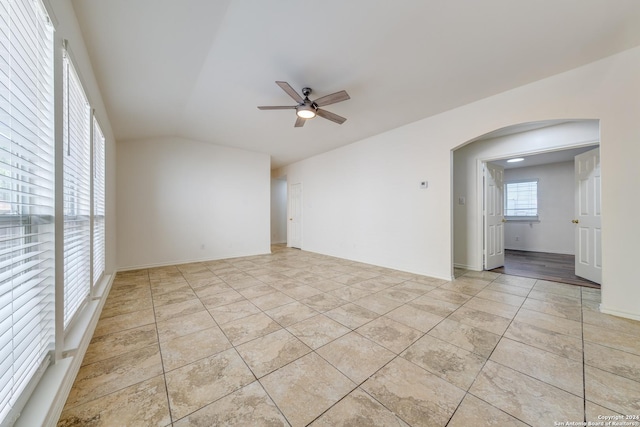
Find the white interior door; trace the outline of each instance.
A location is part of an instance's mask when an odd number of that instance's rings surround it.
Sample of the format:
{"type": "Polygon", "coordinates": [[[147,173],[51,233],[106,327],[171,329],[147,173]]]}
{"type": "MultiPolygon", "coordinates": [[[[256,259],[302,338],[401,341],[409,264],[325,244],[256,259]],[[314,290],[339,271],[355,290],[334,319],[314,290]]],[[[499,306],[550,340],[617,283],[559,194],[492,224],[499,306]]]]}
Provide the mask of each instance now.
{"type": "Polygon", "coordinates": [[[575,271],[576,275],[600,284],[602,280],[601,253],[601,182],[599,148],[575,156],[575,217],[572,221],[575,225],[575,271]]]}
{"type": "Polygon", "coordinates": [[[302,231],[301,225],[302,219],[302,183],[291,184],[290,190],[288,194],[289,204],[288,212],[289,212],[287,229],[288,245],[290,247],[301,249],[302,231]]]}
{"type": "Polygon", "coordinates": [[[484,238],[485,270],[490,270],[504,265],[504,168],[495,164],[485,163],[484,186],[484,223],[485,221],[484,238]]]}

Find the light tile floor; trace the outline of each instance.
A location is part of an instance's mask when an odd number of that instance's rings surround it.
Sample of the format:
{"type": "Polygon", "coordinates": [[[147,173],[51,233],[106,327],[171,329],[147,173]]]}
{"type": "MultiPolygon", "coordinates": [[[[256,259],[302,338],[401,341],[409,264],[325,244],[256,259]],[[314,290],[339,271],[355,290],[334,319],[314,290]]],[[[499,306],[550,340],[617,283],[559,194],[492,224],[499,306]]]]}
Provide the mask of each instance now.
{"type": "Polygon", "coordinates": [[[599,415],[640,415],[640,323],[599,313],[599,290],[486,272],[456,271],[456,280],[450,282],[277,246],[272,254],[118,273],[96,330],[61,417],[58,426],[306,426],[524,426],[552,426],[562,422],[599,421],[599,415]]]}

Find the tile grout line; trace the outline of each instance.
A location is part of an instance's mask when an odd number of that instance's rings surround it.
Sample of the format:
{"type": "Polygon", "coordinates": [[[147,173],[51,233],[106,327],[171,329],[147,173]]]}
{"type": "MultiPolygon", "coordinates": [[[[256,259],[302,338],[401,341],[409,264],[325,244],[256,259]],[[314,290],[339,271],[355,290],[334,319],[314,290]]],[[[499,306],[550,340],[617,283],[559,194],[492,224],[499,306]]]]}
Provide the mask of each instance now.
{"type": "MultiPolygon", "coordinates": [[[[484,402],[494,408],[527,425],[530,425],[522,420],[518,419],[515,415],[507,413],[500,408],[487,401],[481,397],[477,396],[470,392],[471,389],[477,380],[479,376],[497,347],[503,339],[505,334],[509,328],[522,307],[522,306],[534,288],[537,282],[537,278],[536,280],[527,293],[523,301],[520,305],[502,334],[501,333],[500,338],[489,354],[485,359],[485,360],[475,377],[473,381],[465,392],[465,395],[452,414],[447,424],[449,424],[467,395],[470,395],[484,402]]],[[[497,276],[484,287],[483,290],[485,289],[497,280],[501,276],[497,276]]]]}
{"type": "MultiPolygon", "coordinates": [[[[586,422],[586,383],[584,350],[584,337],[583,339],[584,331],[584,322],[583,311],[582,288],[580,285],[580,299],[579,297],[580,305],[580,316],[581,332],[582,360],[583,382],[583,394],[582,398],[583,402],[583,410],[584,422],[586,422]]],[[[521,372],[516,370],[516,371],[528,377],[553,387],[557,389],[568,393],[577,397],[580,397],[572,393],[567,391],[552,384],[550,384],[533,376],[521,372]]],[[[535,279],[536,281],[525,298],[525,302],[528,297],[529,299],[529,294],[534,290],[535,286],[539,280],[544,280],[542,279],[535,279]]],[[[509,325],[514,321],[524,302],[519,308],[509,325]]],[[[474,396],[493,406],[492,404],[486,401],[480,397],[472,394],[474,396]]],[[[498,343],[504,338],[504,332],[498,343]]],[[[548,352],[550,351],[543,349],[539,349],[543,351],[548,352]]],[[[509,367],[499,363],[499,364],[508,368],[513,369],[509,367]]],[[[513,414],[507,414],[515,418],[516,418],[513,414]]],[[[564,296],[562,294],[553,294],[557,295],[564,296]]],[[[491,353],[492,355],[497,345],[491,353]]],[[[489,359],[487,357],[487,362],[489,359]]],[[[493,363],[498,363],[497,361],[493,363]]],[[[524,343],[522,344],[529,345],[524,343]]],[[[551,352],[549,353],[556,354],[551,352]]],[[[525,421],[519,420],[523,422],[525,421]]],[[[537,310],[532,310],[535,311],[537,310]]],[[[507,329],[508,331],[508,326],[507,329]]],[[[506,329],[505,332],[506,334],[506,329]]],[[[564,335],[566,334],[561,334],[564,335]]],[[[467,393],[470,394],[472,393],[467,393]]],[[[501,408],[496,408],[499,409],[501,408]]]]}
{"type": "MultiPolygon", "coordinates": [[[[242,361],[254,378],[254,381],[228,393],[209,403],[186,414],[179,419],[173,420],[173,415],[171,418],[173,423],[181,420],[230,395],[240,390],[257,381],[259,382],[254,372],[253,372],[239,353],[234,345],[220,326],[201,299],[195,291],[188,279],[184,278],[184,273],[178,268],[189,287],[191,288],[199,302],[203,305],[204,309],[211,318],[215,324],[220,330],[228,341],[231,346],[228,350],[232,348],[236,354],[242,361]]],[[[175,368],[174,370],[184,367],[221,353],[226,350],[194,360],[185,365],[175,368]]],[[[226,281],[218,276],[214,271],[205,266],[214,276],[221,279],[224,283],[228,285],[226,281]]],[[[165,383],[166,381],[166,374],[165,376],[165,383]]],[[[167,394],[168,392],[168,385],[167,388],[167,394]]],[[[169,403],[169,409],[171,406],[169,403]]],[[[279,408],[277,409],[281,412],[279,408]]],[[[164,370],[164,363],[163,368],[164,370]]]]}
{"type": "Polygon", "coordinates": [[[162,348],[160,344],[160,338],[158,328],[158,322],[155,308],[155,304],[153,290],[151,286],[151,276],[148,268],[146,270],[149,282],[149,288],[151,295],[151,299],[152,307],[154,318],[154,323],[156,332],[156,336],[158,341],[158,348],[162,370],[163,381],[165,386],[165,395],[167,404],[167,408],[169,413],[170,425],[172,426],[174,421],[173,416],[169,394],[169,388],[167,382],[166,372],[164,364],[164,360],[162,354],[162,348]]]}
{"type": "MultiPolygon", "coordinates": [[[[441,379],[451,384],[445,379],[425,368],[415,364],[415,363],[402,357],[401,354],[408,348],[416,342],[428,335],[428,333],[436,327],[446,319],[458,309],[456,309],[450,313],[446,316],[439,316],[444,318],[430,328],[427,332],[418,331],[423,333],[422,335],[402,351],[398,353],[390,360],[374,372],[359,384],[353,389],[361,389],[365,393],[400,419],[409,425],[408,421],[404,420],[401,416],[391,409],[387,407],[384,403],[379,401],[375,396],[373,396],[365,390],[361,388],[364,383],[395,360],[401,358],[406,361],[419,368],[424,370],[441,379]]],[[[352,391],[344,396],[320,414],[313,420],[310,422],[313,422],[327,412],[341,401],[345,399],[352,391]]],[[[366,325],[373,322],[378,319],[387,316],[385,315],[396,309],[392,309],[387,312],[383,314],[379,314],[377,318],[364,323],[358,327],[358,328],[366,325]]],[[[464,396],[458,404],[458,405],[447,422],[448,424],[455,413],[464,399],[464,396]]],[[[397,309],[420,297],[419,295],[411,300],[402,304],[402,305],[395,308],[397,309]]],[[[339,368],[335,366],[330,362],[323,358],[328,363],[333,367],[346,376],[339,368]]],[[[338,339],[339,337],[325,344],[319,348],[323,347],[338,339]]],[[[356,333],[361,336],[355,329],[349,328],[351,331],[356,333]]],[[[465,392],[465,397],[468,393],[469,391],[461,389],[465,392]]],[[[433,289],[439,289],[443,284],[442,284],[433,289]]],[[[397,284],[393,286],[385,289],[389,289],[400,284],[397,284]]],[[[429,291],[421,295],[426,295],[431,291],[429,291]]],[[[453,384],[452,383],[453,387],[461,388],[453,384]]],[[[485,287],[489,285],[492,281],[487,283],[485,287]]],[[[384,291],[383,289],[373,294],[384,291]]],[[[458,308],[462,307],[465,304],[461,304],[458,308]]],[[[404,280],[406,281],[399,283],[401,284],[409,280],[404,280]]],[[[363,336],[363,338],[370,340],[368,338],[363,336]]],[[[385,349],[385,347],[378,343],[385,349]]],[[[463,349],[461,349],[467,351],[469,350],[463,349]]],[[[317,354],[321,357],[323,356],[317,354]]]]}
{"type": "MultiPolygon", "coordinates": [[[[314,349],[308,346],[311,351],[289,362],[275,370],[263,376],[264,377],[294,362],[311,353],[315,354],[339,372],[353,383],[355,384],[355,387],[343,396],[337,401],[333,403],[307,424],[308,425],[312,423],[334,407],[340,402],[349,396],[354,390],[358,389],[370,378],[394,360],[399,357],[400,357],[400,353],[395,354],[393,358],[379,368],[360,383],[356,383],[337,367],[320,355],[317,350],[328,345],[342,337],[352,332],[357,334],[367,340],[373,342],[366,337],[363,336],[356,331],[356,329],[372,322],[386,315],[382,314],[376,313],[378,315],[376,318],[362,324],[355,328],[352,328],[346,325],[342,324],[345,327],[351,331],[345,334],[338,337],[334,338],[326,343],[319,347],[314,349]]],[[[257,380],[261,386],[288,422],[287,418],[284,414],[275,401],[262,384],[258,378],[257,380]]],[[[399,415],[392,411],[388,408],[381,402],[380,402],[364,390],[364,389],[360,389],[384,407],[391,412],[400,419],[402,419],[399,415]]],[[[371,293],[370,295],[373,295],[386,289],[389,289],[398,285],[399,284],[394,285],[376,292],[371,293]]],[[[287,329],[274,319],[281,327],[283,329],[290,333],[287,329]]],[[[344,305],[351,303],[352,304],[356,304],[352,301],[344,300],[347,301],[344,305]]],[[[421,335],[419,339],[426,335],[426,332],[421,335]]],[[[343,284],[346,288],[354,285],[347,285],[343,284]]],[[[260,309],[262,313],[268,316],[269,315],[260,309]]],[[[322,290],[321,294],[326,294],[328,293],[322,290]]],[[[306,284],[298,281],[302,286],[306,284]]],[[[381,344],[373,343],[385,348],[387,347],[379,345],[381,344]]],[[[298,341],[299,338],[292,334],[298,341]]],[[[406,281],[400,282],[400,284],[406,282],[406,281]]],[[[318,312],[318,314],[323,314],[322,312],[318,312]]],[[[407,304],[408,303],[404,303],[400,306],[407,304]]],[[[253,340],[261,338],[257,337],[253,340]]],[[[292,280],[297,280],[293,277],[292,280]]],[[[299,299],[295,301],[300,302],[299,299]]],[[[390,351],[392,350],[386,349],[390,351]]]]}
{"type": "MultiPolygon", "coordinates": [[[[447,426],[464,400],[465,396],[469,394],[473,395],[468,391],[471,387],[477,378],[477,374],[476,377],[467,390],[462,389],[454,384],[450,383],[449,381],[437,374],[421,366],[417,365],[412,361],[404,358],[400,355],[408,348],[412,346],[416,342],[428,335],[428,333],[453,314],[457,309],[450,313],[446,316],[439,316],[444,318],[438,322],[427,331],[422,333],[420,337],[402,351],[398,353],[390,360],[378,369],[363,381],[355,387],[356,389],[360,389],[384,407],[391,412],[397,417],[408,424],[408,422],[401,417],[400,414],[396,413],[381,402],[373,396],[369,394],[366,390],[360,388],[363,384],[377,373],[383,369],[392,362],[398,358],[401,358],[421,369],[422,369],[441,379],[463,391],[465,394],[456,407],[456,408],[452,413],[446,424],[447,426]]],[[[352,392],[350,392],[332,405],[316,417],[312,422],[316,420],[332,408],[337,404],[348,396],[352,392]]],[[[394,308],[388,312],[384,314],[379,315],[376,319],[371,320],[359,326],[359,328],[374,321],[382,317],[387,316],[385,315],[394,310],[394,308]]],[[[490,355],[485,358],[483,366],[478,373],[484,368],[484,366],[489,359],[490,355]]],[[[478,354],[473,352],[457,346],[453,344],[456,347],[468,352],[472,354],[478,354]]],[[[488,282],[483,289],[483,290],[496,280],[494,279],[488,282]]],[[[342,373],[339,368],[335,367],[331,362],[327,361],[329,364],[342,373]]],[[[494,406],[487,402],[485,402],[500,411],[503,412],[501,409],[494,406]]],[[[438,289],[444,284],[441,284],[433,289],[438,289]]],[[[403,303],[400,307],[404,305],[409,304],[410,301],[407,302],[403,303]]],[[[462,307],[467,303],[462,303],[458,308],[462,307]]],[[[355,329],[352,329],[352,332],[358,333],[360,335],[355,329]]],[[[419,295],[411,301],[412,301],[420,297],[419,295]]],[[[430,292],[427,292],[421,295],[426,295],[430,292]]],[[[382,289],[376,293],[384,291],[382,289]]],[[[471,297],[473,298],[477,296],[477,294],[471,297]]],[[[366,336],[362,338],[368,339],[366,336]]],[[[511,414],[506,414],[514,417],[511,414]]],[[[324,357],[323,360],[327,360],[324,357]]],[[[331,342],[336,340],[337,338],[332,341],[331,342]]],[[[394,285],[393,287],[398,286],[394,285]]],[[[434,337],[432,338],[439,339],[434,337]]],[[[449,282],[445,282],[445,284],[447,283],[449,282]]],[[[324,345],[328,345],[330,343],[324,345]]],[[[529,292],[531,291],[532,287],[529,292]]],[[[318,356],[322,357],[321,355],[318,356]]],[[[516,314],[517,316],[517,311],[516,314]]],[[[515,319],[515,314],[514,317],[515,319]]],[[[407,326],[409,325],[404,325],[407,326]]],[[[483,357],[485,356],[480,356],[483,357]]]]}
{"type": "MultiPolygon", "coordinates": [[[[119,388],[117,388],[105,394],[93,397],[88,400],[69,407],[67,408],[67,405],[65,401],[64,409],[69,409],[75,408],[105,397],[122,391],[128,388],[142,383],[156,377],[152,375],[152,377],[144,379],[138,382],[119,388]]],[[[104,359],[100,359],[87,364],[81,364],[81,368],[84,367],[104,362],[108,360],[124,356],[130,353],[144,349],[156,345],[152,343],[137,349],[129,350],[122,353],[111,356],[104,359]]],[[[151,323],[143,325],[127,328],[99,336],[101,337],[116,334],[123,331],[127,331],[143,327],[151,324],[151,323]]],[[[121,314],[129,314],[138,312],[144,310],[134,310],[134,311],[123,313],[121,314]]],[[[154,326],[156,325],[155,320],[155,311],[154,314],[154,326]]],[[[77,377],[74,380],[74,387],[77,377]]],[[[155,327],[156,333],[157,335],[157,327],[155,327]]],[[[159,350],[159,340],[157,344],[159,350]]]]}
{"type": "MultiPolygon", "coordinates": [[[[234,350],[236,354],[244,364],[249,371],[254,376],[254,381],[241,387],[236,390],[231,391],[225,395],[220,397],[214,401],[210,402],[201,408],[197,409],[191,413],[186,415],[182,418],[184,418],[228,396],[246,387],[255,382],[257,382],[261,388],[265,393],[285,420],[291,425],[288,419],[282,410],[260,381],[260,380],[242,356],[238,350],[236,345],[230,339],[227,334],[214,317],[206,306],[200,299],[200,298],[196,293],[196,296],[200,301],[209,315],[213,320],[218,328],[219,328],[234,350]]],[[[251,301],[243,295],[241,294],[243,296],[244,300],[250,303],[255,307],[262,313],[268,316],[263,310],[258,307],[251,301]]],[[[289,331],[276,321],[281,328],[281,330],[284,330],[290,333],[289,331]]],[[[261,337],[257,337],[253,339],[243,343],[239,345],[245,344],[261,337]]],[[[235,290],[228,282],[221,278],[225,283],[235,290]]],[[[213,270],[209,270],[217,277],[220,278],[213,270]]],[[[255,278],[264,284],[269,285],[259,279],[255,278]]],[[[272,372],[270,372],[262,376],[268,375],[272,372]]]]}
{"type": "MultiPolygon", "coordinates": [[[[259,382],[257,377],[253,371],[248,365],[246,361],[242,357],[233,343],[229,338],[224,330],[220,326],[218,322],[211,313],[207,307],[198,295],[194,290],[195,295],[198,300],[203,306],[208,315],[210,316],[215,324],[220,330],[227,340],[231,346],[235,353],[240,359],[249,371],[253,375],[254,381],[241,387],[226,394],[213,401],[208,403],[202,407],[198,408],[193,411],[185,415],[179,419],[183,419],[200,410],[219,401],[220,400],[246,387],[254,382],[259,382]]],[[[214,271],[207,267],[208,270],[232,289],[237,292],[228,282],[217,275],[214,271]]],[[[214,355],[209,355],[191,362],[185,366],[216,355],[221,353],[220,351],[214,355]]],[[[247,301],[251,302],[247,298],[243,296],[247,301]]],[[[187,281],[190,287],[192,285],[187,281]]],[[[281,412],[279,407],[278,410],[281,412]]],[[[182,368],[180,367],[175,369],[182,368]]],[[[259,385],[262,387],[262,384],[259,385]]]]}
{"type": "MultiPolygon", "coordinates": [[[[509,323],[509,327],[508,325],[497,344],[494,348],[491,353],[486,359],[484,364],[480,371],[481,371],[489,360],[491,356],[503,338],[509,339],[504,336],[504,335],[511,325],[522,308],[526,300],[534,289],[538,281],[544,279],[535,279],[534,285],[529,289],[529,291],[525,297],[525,299],[518,309],[509,323]]],[[[574,394],[567,391],[547,382],[530,375],[516,370],[518,372],[528,377],[541,382],[548,385],[573,395],[579,397],[574,394]]],[[[503,412],[500,408],[496,407],[490,403],[480,397],[473,394],[467,391],[467,394],[470,394],[475,397],[481,400],[495,408],[503,412]]],[[[581,320],[582,320],[582,300],[580,297],[581,320]]],[[[497,276],[495,279],[490,282],[487,286],[489,286],[497,280],[497,276]]],[[[499,363],[494,361],[494,363],[497,363],[510,369],[514,369],[499,363]]],[[[507,414],[510,416],[517,419],[513,414],[507,414]]],[[[548,350],[540,349],[541,351],[549,352],[548,350]]],[[[474,384],[477,379],[477,375],[474,381],[474,384]]],[[[473,382],[472,384],[469,388],[470,390],[473,385],[473,382]]],[[[584,373],[583,375],[583,385],[584,383],[584,373]]],[[[584,323],[581,322],[581,328],[584,323]]],[[[584,351],[583,352],[583,361],[584,359],[584,351]]],[[[583,399],[587,398],[583,395],[583,399]]],[[[584,369],[584,362],[583,364],[583,371],[584,369]]],[[[582,348],[584,349],[584,344],[582,348]]],[[[525,421],[519,420],[523,422],[525,421]]],[[[582,291],[581,294],[582,296],[582,291]]],[[[558,294],[561,295],[563,294],[558,294]]],[[[537,310],[532,310],[535,311],[537,310]]],[[[527,345],[529,344],[524,344],[527,345]]],[[[556,353],[551,353],[554,354],[556,353]]]]}
{"type": "Polygon", "coordinates": [[[582,357],[582,366],[583,388],[583,420],[586,424],[587,420],[587,416],[586,401],[587,397],[586,388],[586,379],[585,352],[584,329],[584,320],[583,297],[583,293],[581,288],[580,290],[580,299],[581,333],[582,357]]]}

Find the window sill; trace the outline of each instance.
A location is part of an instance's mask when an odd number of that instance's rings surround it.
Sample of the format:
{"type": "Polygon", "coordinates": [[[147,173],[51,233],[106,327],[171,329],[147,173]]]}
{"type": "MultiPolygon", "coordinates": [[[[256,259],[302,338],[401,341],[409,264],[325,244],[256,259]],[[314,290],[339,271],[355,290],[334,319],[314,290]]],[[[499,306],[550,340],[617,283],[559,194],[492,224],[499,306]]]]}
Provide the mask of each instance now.
{"type": "Polygon", "coordinates": [[[539,217],[533,217],[529,216],[531,217],[505,217],[506,222],[513,222],[515,223],[520,222],[539,223],[540,221],[539,217]]]}

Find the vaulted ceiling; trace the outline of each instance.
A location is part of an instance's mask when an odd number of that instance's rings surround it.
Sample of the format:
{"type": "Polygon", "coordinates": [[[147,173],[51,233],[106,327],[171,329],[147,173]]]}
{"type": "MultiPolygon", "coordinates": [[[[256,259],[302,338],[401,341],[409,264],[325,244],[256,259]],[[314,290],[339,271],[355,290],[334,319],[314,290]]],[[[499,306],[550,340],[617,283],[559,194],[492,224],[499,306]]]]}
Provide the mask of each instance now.
{"type": "Polygon", "coordinates": [[[116,138],[121,141],[166,136],[175,136],[271,154],[273,167],[281,166],[516,87],[640,45],[640,2],[636,0],[547,0],[525,1],[503,0],[321,0],[72,0],[116,138]],[[318,117],[294,129],[295,111],[259,111],[257,105],[294,105],[294,101],[275,84],[276,80],[288,81],[298,92],[307,85],[314,90],[311,99],[345,89],[352,99],[325,108],[348,119],[342,126],[318,117]]]}

